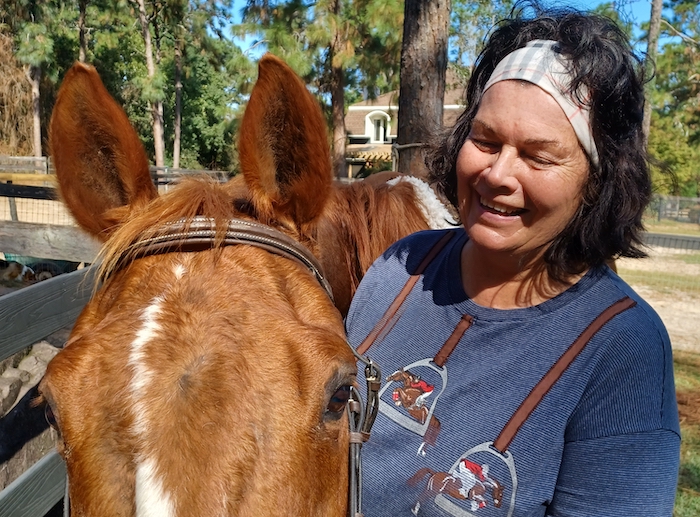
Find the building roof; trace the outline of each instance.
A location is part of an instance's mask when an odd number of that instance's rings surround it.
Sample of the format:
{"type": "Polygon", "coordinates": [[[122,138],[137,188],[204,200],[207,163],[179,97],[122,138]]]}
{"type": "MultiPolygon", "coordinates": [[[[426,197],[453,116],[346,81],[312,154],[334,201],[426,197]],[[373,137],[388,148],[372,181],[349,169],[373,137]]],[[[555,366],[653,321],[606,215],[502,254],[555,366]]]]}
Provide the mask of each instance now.
{"type": "MultiPolygon", "coordinates": [[[[345,119],[346,131],[350,136],[366,136],[365,117],[373,111],[384,111],[389,117],[391,122],[389,136],[396,136],[397,132],[398,95],[400,91],[396,90],[380,95],[374,100],[368,99],[352,104],[348,109],[345,119]]],[[[453,126],[464,108],[464,87],[452,70],[448,70],[446,81],[446,88],[443,103],[443,126],[448,127],[453,126]]]]}

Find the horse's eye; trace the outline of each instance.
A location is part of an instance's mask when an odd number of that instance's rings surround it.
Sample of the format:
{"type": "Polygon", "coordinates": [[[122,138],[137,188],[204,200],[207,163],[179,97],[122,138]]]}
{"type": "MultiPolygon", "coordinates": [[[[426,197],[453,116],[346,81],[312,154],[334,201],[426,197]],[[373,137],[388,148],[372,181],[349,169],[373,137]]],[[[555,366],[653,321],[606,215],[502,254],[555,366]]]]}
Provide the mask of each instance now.
{"type": "Polygon", "coordinates": [[[345,408],[348,402],[350,395],[351,385],[344,385],[337,389],[330,399],[326,410],[328,414],[329,413],[337,414],[342,412],[345,408]]]}
{"type": "Polygon", "coordinates": [[[51,407],[47,402],[45,405],[45,417],[48,424],[53,428],[58,431],[59,431],[58,424],[53,411],[51,407]]]}

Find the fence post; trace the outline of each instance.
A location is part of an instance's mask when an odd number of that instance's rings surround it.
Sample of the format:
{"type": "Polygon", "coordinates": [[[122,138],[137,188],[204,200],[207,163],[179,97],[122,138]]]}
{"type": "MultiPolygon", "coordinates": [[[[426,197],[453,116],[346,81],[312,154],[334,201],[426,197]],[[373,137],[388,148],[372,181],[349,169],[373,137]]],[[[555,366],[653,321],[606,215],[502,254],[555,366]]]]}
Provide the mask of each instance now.
{"type": "MultiPolygon", "coordinates": [[[[8,198],[11,220],[11,221],[16,222],[18,221],[18,214],[17,209],[16,202],[15,198],[11,197],[8,198]]],[[[5,183],[9,184],[12,184],[12,181],[9,180],[5,183]]]]}

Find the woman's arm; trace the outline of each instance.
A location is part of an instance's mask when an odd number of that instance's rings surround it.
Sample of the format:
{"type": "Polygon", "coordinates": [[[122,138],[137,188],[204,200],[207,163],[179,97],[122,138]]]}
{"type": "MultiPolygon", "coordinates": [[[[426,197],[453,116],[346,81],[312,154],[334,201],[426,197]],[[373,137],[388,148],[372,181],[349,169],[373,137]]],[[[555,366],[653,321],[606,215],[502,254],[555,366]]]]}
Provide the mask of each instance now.
{"type": "Polygon", "coordinates": [[[680,438],[674,431],[662,429],[648,432],[598,438],[568,443],[565,447],[553,501],[545,514],[554,517],[621,517],[625,516],[646,517],[670,517],[673,513],[679,461],[680,438]]]}

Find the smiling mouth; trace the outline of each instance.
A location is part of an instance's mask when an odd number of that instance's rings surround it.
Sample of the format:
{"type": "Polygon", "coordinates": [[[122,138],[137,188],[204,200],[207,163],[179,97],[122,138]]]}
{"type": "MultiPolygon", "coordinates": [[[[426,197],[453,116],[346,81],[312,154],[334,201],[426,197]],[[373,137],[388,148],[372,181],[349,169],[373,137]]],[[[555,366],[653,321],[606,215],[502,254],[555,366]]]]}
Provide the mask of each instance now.
{"type": "Polygon", "coordinates": [[[480,197],[480,205],[487,211],[496,214],[504,216],[515,216],[520,215],[526,212],[528,210],[521,208],[515,208],[489,201],[482,197],[480,197]]]}

